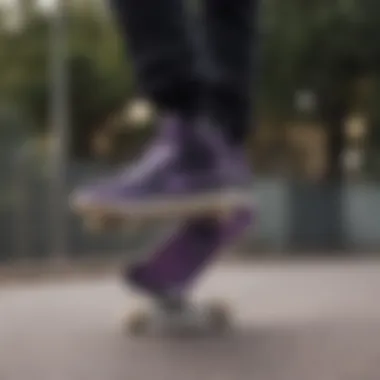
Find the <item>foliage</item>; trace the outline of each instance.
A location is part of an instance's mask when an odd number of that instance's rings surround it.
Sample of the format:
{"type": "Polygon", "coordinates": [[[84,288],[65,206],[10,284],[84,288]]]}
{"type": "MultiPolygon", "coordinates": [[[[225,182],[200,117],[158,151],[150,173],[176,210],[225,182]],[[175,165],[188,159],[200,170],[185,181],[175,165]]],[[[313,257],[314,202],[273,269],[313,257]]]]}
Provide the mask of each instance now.
{"type": "Polygon", "coordinates": [[[314,1],[292,0],[285,2],[278,0],[267,0],[262,12],[264,20],[262,26],[264,42],[263,47],[263,79],[262,92],[264,103],[270,106],[271,112],[275,110],[288,116],[293,107],[292,100],[296,89],[309,88],[324,95],[333,92],[339,94],[338,89],[351,81],[379,70],[380,52],[380,47],[377,43],[380,33],[380,26],[375,16],[380,9],[380,5],[372,0],[364,0],[360,2],[347,1],[314,1]]]}
{"type": "MultiPolygon", "coordinates": [[[[95,128],[127,99],[131,92],[131,80],[130,69],[124,57],[124,53],[117,34],[111,23],[105,20],[96,18],[92,13],[79,11],[74,8],[68,16],[68,55],[67,62],[71,133],[74,153],[78,156],[88,155],[88,141],[95,128]]],[[[33,14],[23,28],[16,32],[3,30],[0,36],[0,101],[17,105],[18,109],[31,121],[35,132],[45,132],[49,127],[51,92],[51,34],[51,20],[48,15],[38,14],[33,14]]]]}
{"type": "MultiPolygon", "coordinates": [[[[380,3],[376,0],[264,0],[260,20],[260,79],[259,108],[263,117],[281,123],[295,117],[294,94],[301,89],[309,89],[315,92],[321,100],[327,99],[331,102],[342,102],[354,106],[358,99],[353,90],[358,79],[369,78],[373,85],[371,93],[360,104],[370,116],[375,126],[380,118],[380,112],[377,106],[380,95],[379,67],[380,57],[380,24],[377,19],[380,9],[380,3]]],[[[106,17],[101,17],[92,10],[88,1],[86,10],[73,7],[68,16],[68,32],[69,52],[68,56],[71,130],[74,153],[80,156],[88,155],[88,139],[110,113],[116,110],[131,96],[133,82],[128,57],[111,20],[106,17]]],[[[49,35],[51,26],[49,15],[35,14],[29,10],[22,28],[19,32],[0,30],[0,102],[16,105],[30,121],[34,131],[43,132],[49,128],[50,76],[49,47],[51,43],[49,35]]],[[[380,139],[380,133],[373,133],[376,138],[380,139]]]]}

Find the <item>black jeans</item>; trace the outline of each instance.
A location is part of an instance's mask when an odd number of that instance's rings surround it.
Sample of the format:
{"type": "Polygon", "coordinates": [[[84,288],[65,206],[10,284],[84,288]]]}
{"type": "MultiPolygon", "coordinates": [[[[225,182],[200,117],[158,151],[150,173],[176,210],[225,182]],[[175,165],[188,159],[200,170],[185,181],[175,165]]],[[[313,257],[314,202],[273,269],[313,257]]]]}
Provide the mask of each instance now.
{"type": "Polygon", "coordinates": [[[185,0],[112,0],[114,9],[133,60],[141,91],[161,109],[177,112],[199,112],[200,107],[205,109],[224,129],[228,138],[234,142],[241,143],[246,135],[249,123],[251,105],[252,59],[254,51],[255,23],[258,0],[204,0],[196,18],[185,0]]]}

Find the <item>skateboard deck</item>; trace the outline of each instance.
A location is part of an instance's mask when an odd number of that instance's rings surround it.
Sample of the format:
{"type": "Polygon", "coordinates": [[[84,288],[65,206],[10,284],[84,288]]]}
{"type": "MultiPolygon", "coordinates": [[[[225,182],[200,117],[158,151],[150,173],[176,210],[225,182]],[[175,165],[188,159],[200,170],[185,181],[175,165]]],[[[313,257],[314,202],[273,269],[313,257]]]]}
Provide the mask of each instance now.
{"type": "MultiPolygon", "coordinates": [[[[187,221],[179,228],[176,234],[162,244],[148,260],[133,265],[128,269],[124,279],[132,283],[138,290],[153,296],[165,289],[175,289],[181,293],[187,292],[193,282],[215,257],[221,249],[226,249],[241,237],[253,219],[253,212],[245,210],[238,210],[230,219],[220,220],[213,218],[199,218],[187,221]]],[[[222,303],[212,301],[202,306],[194,308],[198,310],[200,320],[198,326],[201,330],[208,329],[215,331],[224,330],[229,323],[230,318],[227,306],[222,303]]],[[[132,334],[141,335],[152,330],[160,330],[159,326],[166,323],[159,323],[159,317],[155,317],[154,311],[140,310],[128,317],[126,322],[127,330],[132,334]]],[[[168,326],[177,326],[182,324],[170,322],[168,326]]],[[[185,327],[185,331],[194,331],[194,323],[190,329],[185,327]]]]}

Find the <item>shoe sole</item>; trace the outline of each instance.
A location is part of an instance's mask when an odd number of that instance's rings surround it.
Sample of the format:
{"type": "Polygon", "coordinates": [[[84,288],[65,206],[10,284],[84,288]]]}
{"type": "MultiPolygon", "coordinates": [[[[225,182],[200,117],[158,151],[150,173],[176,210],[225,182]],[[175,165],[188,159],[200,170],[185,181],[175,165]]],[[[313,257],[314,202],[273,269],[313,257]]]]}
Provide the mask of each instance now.
{"type": "Polygon", "coordinates": [[[143,201],[133,202],[111,202],[113,203],[86,201],[80,198],[73,196],[68,200],[72,211],[87,220],[95,224],[95,221],[101,226],[108,224],[113,227],[120,223],[125,222],[139,223],[147,221],[171,219],[185,219],[199,217],[217,217],[221,219],[227,218],[238,209],[245,208],[253,208],[252,192],[230,191],[222,194],[218,193],[205,194],[178,199],[148,199],[143,201]]]}

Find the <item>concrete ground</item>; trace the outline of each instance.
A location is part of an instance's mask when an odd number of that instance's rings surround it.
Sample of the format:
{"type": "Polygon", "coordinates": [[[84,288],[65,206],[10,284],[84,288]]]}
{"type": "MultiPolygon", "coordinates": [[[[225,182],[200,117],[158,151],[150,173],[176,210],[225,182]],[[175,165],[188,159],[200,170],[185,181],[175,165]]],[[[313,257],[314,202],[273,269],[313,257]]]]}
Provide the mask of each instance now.
{"type": "Polygon", "coordinates": [[[116,278],[111,276],[106,278],[4,285],[0,288],[0,380],[142,380],[146,379],[165,380],[341,380],[380,380],[380,262],[340,263],[236,264],[224,264],[217,267],[204,278],[194,292],[198,299],[220,298],[228,301],[236,317],[236,330],[230,336],[222,337],[175,340],[169,338],[136,340],[123,333],[121,319],[145,301],[122,289],[116,278]]]}

